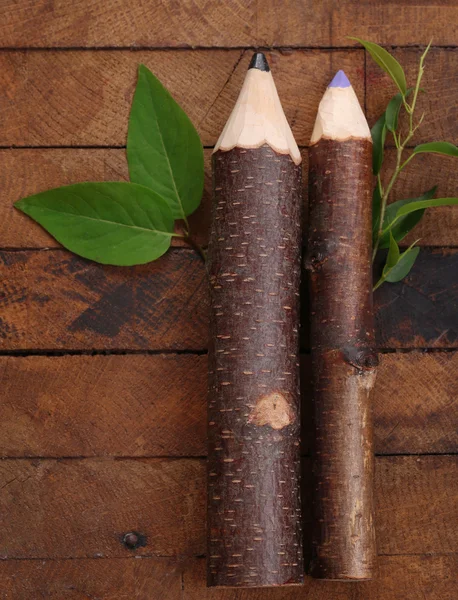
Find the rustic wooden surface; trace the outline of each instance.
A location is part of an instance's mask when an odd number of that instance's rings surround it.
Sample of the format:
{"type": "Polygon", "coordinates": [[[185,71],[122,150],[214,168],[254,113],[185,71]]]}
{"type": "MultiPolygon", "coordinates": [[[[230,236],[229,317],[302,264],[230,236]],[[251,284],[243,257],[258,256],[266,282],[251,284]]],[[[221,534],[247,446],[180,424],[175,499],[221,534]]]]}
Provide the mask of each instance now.
{"type": "MultiPolygon", "coordinates": [[[[458,571],[458,276],[458,209],[445,208],[429,211],[407,243],[420,236],[421,257],[405,283],[383,286],[375,296],[378,344],[383,351],[374,400],[376,452],[376,490],[379,574],[373,582],[346,584],[307,580],[301,588],[239,591],[205,589],[204,526],[205,399],[207,356],[207,292],[202,263],[192,250],[176,247],[155,264],[126,269],[103,267],[70,255],[36,225],[12,208],[13,202],[26,194],[77,181],[126,179],[125,142],[127,118],[139,62],[143,62],[161,78],[192,118],[206,146],[206,185],[202,207],[191,220],[201,244],[207,243],[210,194],[209,154],[238,94],[253,47],[266,47],[285,111],[303,152],[306,176],[309,139],[322,90],[336,70],[343,67],[352,81],[372,125],[394,91],[388,79],[347,35],[355,35],[392,46],[411,80],[423,46],[434,38],[424,83],[429,92],[419,98],[426,122],[415,141],[443,138],[458,142],[457,95],[458,91],[457,4],[455,0],[409,2],[276,0],[183,1],[95,0],[41,2],[0,0],[0,446],[0,600],[72,599],[133,600],[414,600],[455,600],[458,571]],[[123,535],[134,530],[139,534],[138,548],[127,548],[123,535]]],[[[454,161],[421,155],[400,178],[394,193],[398,198],[415,196],[438,182],[440,196],[456,195],[458,177],[454,161]]],[[[306,552],[309,528],[310,423],[307,307],[304,301],[302,342],[304,465],[306,552]]],[[[395,152],[386,151],[392,165],[395,152]]]]}

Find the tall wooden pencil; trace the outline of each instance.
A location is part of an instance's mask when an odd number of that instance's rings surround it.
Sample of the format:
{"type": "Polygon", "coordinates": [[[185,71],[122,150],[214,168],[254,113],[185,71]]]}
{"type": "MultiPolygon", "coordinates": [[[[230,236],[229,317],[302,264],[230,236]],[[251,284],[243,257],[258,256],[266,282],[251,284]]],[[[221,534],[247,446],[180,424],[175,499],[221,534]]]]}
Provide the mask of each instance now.
{"type": "Polygon", "coordinates": [[[208,584],[212,586],[262,586],[300,583],[303,578],[300,497],[300,433],[298,339],[301,236],[301,156],[283,112],[267,61],[263,53],[255,53],[236,105],[216,145],[213,156],[214,193],[211,236],[208,254],[208,264],[211,293],[211,340],[209,357],[208,460],[208,584]]]}
{"type": "Polygon", "coordinates": [[[325,93],[320,105],[311,141],[309,171],[309,235],[307,264],[310,279],[312,356],[314,385],[314,413],[316,430],[314,516],[315,520],[314,557],[311,566],[312,575],[325,579],[359,580],[372,578],[376,555],[373,518],[372,482],[373,478],[373,444],[370,397],[375,380],[377,356],[374,350],[371,262],[371,163],[372,149],[371,134],[355,93],[344,73],[339,71],[325,93]]]}

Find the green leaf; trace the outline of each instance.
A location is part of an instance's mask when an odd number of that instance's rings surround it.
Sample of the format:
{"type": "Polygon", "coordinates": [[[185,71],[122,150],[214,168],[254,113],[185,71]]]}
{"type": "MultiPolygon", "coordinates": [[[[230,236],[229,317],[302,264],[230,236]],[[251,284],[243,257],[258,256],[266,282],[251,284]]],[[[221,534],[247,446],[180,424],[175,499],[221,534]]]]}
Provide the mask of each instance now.
{"type": "Polygon", "coordinates": [[[66,248],[79,255],[100,263],[127,266],[146,263],[154,260],[166,252],[170,245],[174,222],[170,208],[165,200],[146,187],[125,182],[105,182],[101,183],[83,183],[62,187],[27,197],[15,203],[16,207],[39,223],[66,248]]]}
{"type": "Polygon", "coordinates": [[[396,265],[391,268],[385,275],[385,280],[392,283],[398,282],[407,276],[413,266],[417,257],[419,253],[420,249],[419,247],[411,247],[404,251],[400,256],[398,261],[396,265]]]}
{"type": "Polygon", "coordinates": [[[436,185],[418,198],[400,200],[392,203],[387,206],[385,211],[383,227],[383,232],[379,242],[379,249],[388,248],[390,240],[390,231],[395,239],[398,243],[416,226],[423,216],[425,207],[423,209],[417,208],[403,215],[398,213],[400,209],[408,205],[413,205],[418,202],[432,199],[437,189],[436,185]]]}
{"type": "Polygon", "coordinates": [[[384,277],[386,273],[396,265],[399,259],[400,255],[399,247],[392,234],[390,232],[390,242],[389,249],[385,265],[383,271],[384,277]]]}
{"type": "Polygon", "coordinates": [[[196,210],[201,202],[204,180],[203,148],[198,134],[189,118],[160,82],[144,65],[139,65],[138,80],[130,114],[127,143],[127,156],[131,181],[151,188],[169,203],[175,219],[184,219],[196,210]]]}
{"type": "Polygon", "coordinates": [[[411,213],[415,211],[423,210],[427,208],[441,206],[450,206],[458,204],[458,198],[450,197],[448,198],[442,198],[426,200],[422,200],[414,201],[400,208],[397,213],[397,217],[402,217],[411,213]]]}
{"type": "Polygon", "coordinates": [[[378,120],[374,125],[371,130],[371,134],[373,142],[373,157],[372,161],[373,165],[373,174],[376,175],[379,173],[383,162],[384,152],[384,147],[386,136],[385,112],[378,120]]]}
{"type": "Polygon", "coordinates": [[[386,281],[393,283],[400,281],[409,273],[419,253],[420,249],[419,247],[414,247],[418,240],[411,245],[406,251],[401,254],[399,253],[399,249],[392,235],[390,238],[390,247],[385,265],[381,277],[375,285],[373,289],[374,291],[377,289],[386,281]]]}
{"type": "Polygon", "coordinates": [[[373,191],[372,206],[372,222],[373,244],[377,238],[379,230],[380,221],[381,203],[381,197],[380,190],[378,181],[373,191]]]}
{"type": "Polygon", "coordinates": [[[440,141],[438,142],[433,142],[421,144],[415,147],[413,151],[414,154],[423,153],[435,153],[454,157],[458,157],[458,147],[453,144],[449,142],[440,141]]]}
{"type": "Polygon", "coordinates": [[[357,40],[369,53],[373,59],[391,78],[398,88],[402,95],[406,94],[407,87],[405,75],[403,69],[397,60],[383,48],[372,42],[366,41],[356,37],[350,37],[349,39],[357,40]]]}
{"type": "Polygon", "coordinates": [[[388,131],[393,132],[397,131],[398,123],[398,118],[403,99],[402,94],[398,93],[391,99],[387,107],[385,114],[385,120],[388,131]]]}

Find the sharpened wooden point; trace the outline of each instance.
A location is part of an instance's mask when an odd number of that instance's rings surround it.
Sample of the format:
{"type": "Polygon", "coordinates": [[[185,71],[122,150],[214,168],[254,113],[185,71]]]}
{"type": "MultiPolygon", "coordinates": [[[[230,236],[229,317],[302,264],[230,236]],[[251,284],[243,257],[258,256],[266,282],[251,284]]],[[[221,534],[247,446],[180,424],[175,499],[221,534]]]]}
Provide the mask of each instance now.
{"type": "Polygon", "coordinates": [[[265,55],[261,52],[256,52],[252,58],[239,96],[231,114],[214,148],[214,153],[220,150],[226,152],[235,148],[254,149],[267,145],[275,152],[284,155],[289,155],[297,166],[303,161],[300,152],[284,113],[272,75],[265,55]]]}

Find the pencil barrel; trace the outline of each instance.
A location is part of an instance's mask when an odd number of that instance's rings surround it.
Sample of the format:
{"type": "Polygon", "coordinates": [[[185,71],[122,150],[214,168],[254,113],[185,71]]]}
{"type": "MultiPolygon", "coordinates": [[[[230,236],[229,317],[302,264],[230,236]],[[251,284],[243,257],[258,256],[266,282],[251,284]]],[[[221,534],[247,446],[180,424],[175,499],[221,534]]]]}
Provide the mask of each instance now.
{"type": "Polygon", "coordinates": [[[371,165],[372,145],[369,139],[338,141],[323,138],[310,148],[309,177],[309,235],[306,265],[309,273],[311,304],[311,325],[315,434],[314,465],[314,521],[312,575],[323,579],[353,580],[369,579],[373,576],[376,558],[373,512],[373,440],[371,410],[371,393],[375,380],[377,357],[374,348],[371,263],[371,202],[372,182],[371,165]]]}
{"type": "Polygon", "coordinates": [[[265,144],[257,149],[235,148],[227,152],[217,151],[213,157],[214,192],[211,235],[208,254],[208,268],[211,297],[211,335],[209,355],[208,441],[208,586],[268,586],[300,583],[303,579],[300,489],[300,408],[298,340],[301,236],[301,166],[294,163],[289,155],[278,154],[265,144]]]}

